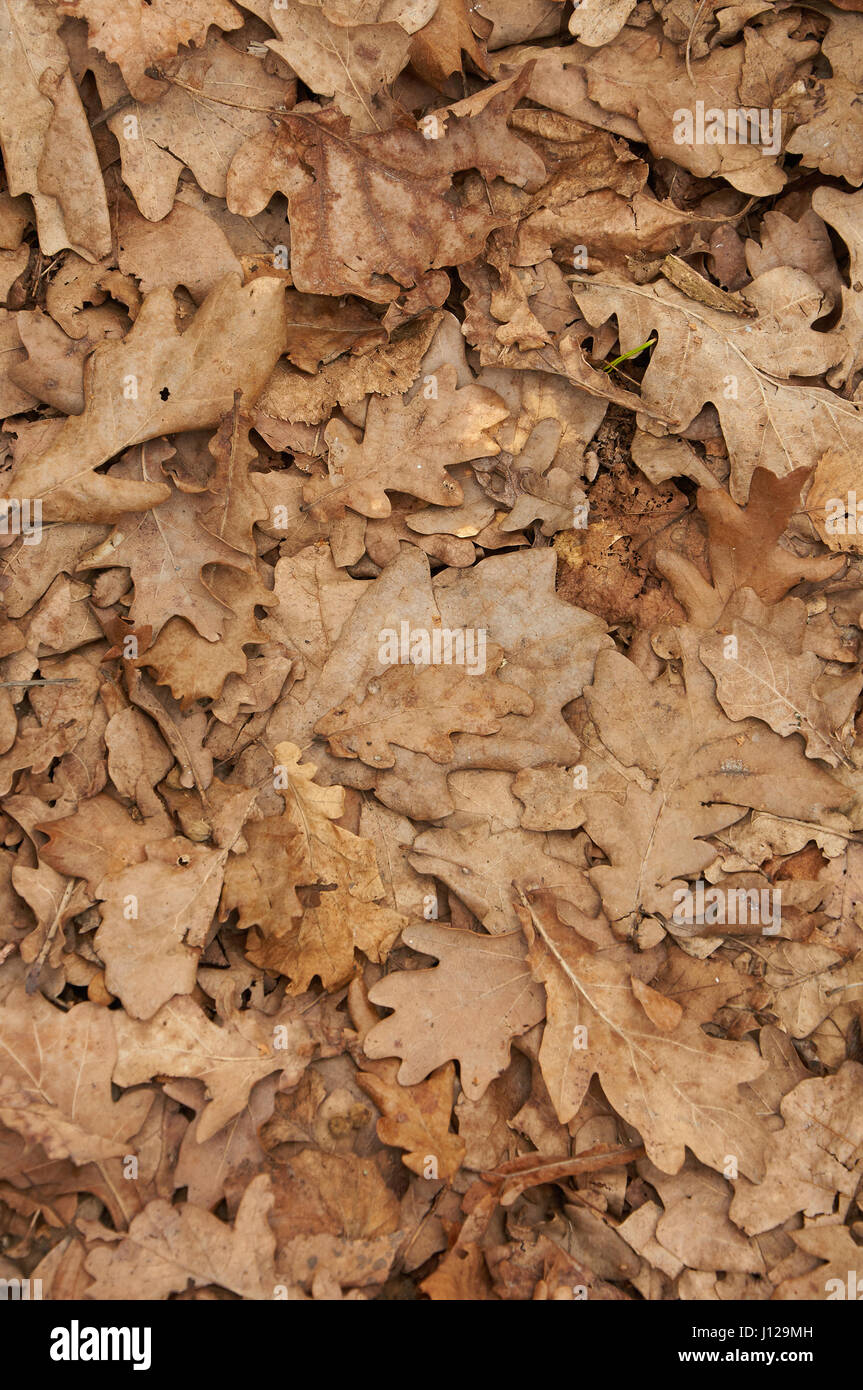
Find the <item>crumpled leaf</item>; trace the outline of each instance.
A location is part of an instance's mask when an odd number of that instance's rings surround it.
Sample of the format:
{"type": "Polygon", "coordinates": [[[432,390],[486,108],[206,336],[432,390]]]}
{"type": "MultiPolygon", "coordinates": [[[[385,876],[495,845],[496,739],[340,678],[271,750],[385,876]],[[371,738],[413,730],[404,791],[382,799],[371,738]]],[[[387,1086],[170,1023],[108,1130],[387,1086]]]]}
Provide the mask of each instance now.
{"type": "Polygon", "coordinates": [[[757,1234],[778,1225],[799,1211],[812,1218],[833,1211],[837,1191],[847,1203],[856,1187],[863,1156],[855,1156],[863,1140],[858,1099],[863,1081],[863,1068],[857,1062],[846,1062],[835,1075],[804,1080],[787,1094],[780,1104],[785,1126],[772,1134],[766,1155],[764,1181],[756,1185],[743,1178],[737,1180],[731,1210],[732,1220],[750,1234],[757,1234]]]}
{"type": "Polygon", "coordinates": [[[198,1079],[205,1084],[208,1102],[198,1122],[197,1140],[202,1143],[218,1132],[244,1107],[253,1084],[274,1072],[281,1072],[287,1086],[297,1083],[314,1049],[309,1030],[289,1005],[278,1014],[266,1016],[251,1009],[235,1016],[230,1025],[219,1026],[211,1022],[200,1007],[186,996],[177,996],[144,1022],[123,1014],[117,1018],[117,1059],[112,1073],[119,1086],[136,1086],[158,1074],[198,1079]]]}
{"type": "Polygon", "coordinates": [[[505,407],[497,395],[486,388],[472,385],[457,389],[455,367],[447,366],[438,371],[432,398],[419,393],[406,405],[395,396],[386,400],[372,399],[361,444],[356,441],[349,428],[339,421],[330,422],[324,434],[329,448],[329,477],[323,482],[309,484],[305,490],[306,504],[314,504],[315,516],[328,516],[334,507],[350,507],[368,517],[390,516],[391,506],[387,490],[407,492],[430,503],[457,505],[463,498],[461,486],[445,472],[447,467],[473,458],[494,454],[499,449],[489,431],[505,417],[505,407]],[[382,477],[380,458],[388,460],[382,477]]]}
{"type": "Polygon", "coordinates": [[[57,7],[60,12],[76,18],[84,17],[88,20],[90,42],[112,62],[117,64],[132,95],[141,101],[150,101],[162,93],[160,84],[147,75],[147,69],[173,57],[181,45],[199,46],[205,40],[210,24],[226,31],[238,28],[242,22],[242,16],[235,6],[224,0],[151,0],[145,7],[139,7],[135,0],[61,0],[57,7]]]}
{"type": "Polygon", "coordinates": [[[87,1289],[87,1298],[102,1300],[133,1298],[163,1299],[190,1286],[219,1285],[247,1300],[271,1299],[276,1281],[273,1266],[275,1238],[266,1219],[274,1201],[269,1178],[262,1173],[251,1181],[241,1199],[233,1227],[188,1202],[176,1208],[162,1198],[150,1203],[131,1223],[128,1236],[116,1244],[97,1246],[84,1262],[94,1281],[87,1289]]]}
{"type": "Polygon", "coordinates": [[[111,236],[105,188],[87,116],[70,72],[69,55],[59,33],[60,15],[53,6],[37,4],[37,0],[4,0],[0,16],[0,90],[5,95],[0,106],[0,139],[10,195],[31,194],[42,253],[50,256],[70,245],[91,260],[98,260],[110,252],[111,236]]]}
{"type": "Polygon", "coordinates": [[[548,1019],[540,1052],[540,1063],[560,1120],[565,1123],[575,1114],[593,1075],[598,1073],[604,1091],[616,1111],[639,1130],[649,1157],[665,1172],[677,1172],[684,1162],[686,1145],[707,1165],[722,1171],[729,1153],[737,1155],[740,1171],[761,1177],[767,1133],[753,1105],[740,1088],[763,1071],[763,1061],[750,1043],[720,1043],[683,1018],[671,1032],[653,1022],[627,983],[634,963],[630,949],[622,945],[595,952],[580,934],[565,927],[541,900],[528,919],[536,934],[529,957],[536,977],[544,983],[548,997],[548,1019]]]}
{"type": "Polygon", "coordinates": [[[179,336],[174,325],[174,300],[168,291],[161,288],[146,298],[134,326],[122,344],[103,343],[88,361],[85,386],[86,404],[83,415],[68,417],[56,440],[44,453],[14,469],[7,484],[20,495],[41,499],[45,519],[116,521],[126,512],[151,507],[167,499],[170,491],[164,482],[134,482],[97,475],[94,469],[125,447],[175,431],[214,427],[232,403],[234,389],[242,390],[245,403],[252,404],[282,349],[284,338],[284,306],[282,285],[275,279],[257,279],[244,288],[230,275],[208,296],[185,333],[179,336]]]}
{"type": "Polygon", "coordinates": [[[786,269],[768,271],[747,287],[747,300],[759,309],[758,318],[744,321],[691,301],[664,280],[654,285],[635,286],[604,272],[574,292],[579,306],[590,322],[596,325],[615,313],[619,318],[621,351],[628,351],[658,332],[658,340],[642,382],[642,400],[684,430],[709,400],[718,411],[732,464],[731,495],[737,503],[745,502],[756,464],[782,477],[794,467],[813,466],[823,448],[856,438],[861,426],[859,412],[851,402],[839,403],[824,389],[787,382],[789,376],[815,376],[829,369],[842,355],[842,340],[812,330],[810,324],[821,312],[822,293],[808,275],[786,269]],[[821,443],[814,446],[815,430],[821,443]]]}
{"type": "Polygon", "coordinates": [[[233,210],[254,216],[278,187],[288,195],[291,230],[291,265],[295,285],[302,293],[355,294],[386,304],[407,289],[428,286],[438,304],[446,297],[448,280],[435,273],[440,266],[472,259],[499,220],[481,208],[454,204],[448,197],[456,171],[478,166],[487,178],[500,176],[519,186],[537,186],[544,177],[544,164],[526,144],[506,129],[506,120],[527,83],[521,78],[499,84],[485,95],[481,110],[439,115],[445,128],[438,139],[427,140],[419,131],[402,128],[356,136],[349,133],[347,120],[332,108],[319,114],[285,115],[279,133],[254,140],[233,159],[228,182],[228,204],[233,210]],[[389,202],[398,187],[398,220],[380,218],[379,207],[389,202]]]}
{"type": "Polygon", "coordinates": [[[517,688],[504,686],[495,681],[494,674],[504,656],[499,648],[487,653],[490,671],[487,679],[482,673],[442,667],[392,667],[370,685],[361,703],[351,702],[317,722],[314,730],[328,740],[331,751],[342,757],[358,757],[371,766],[391,767],[395,761],[390,748],[391,742],[427,755],[440,763],[452,758],[452,745],[448,736],[456,729],[475,734],[494,734],[500,729],[501,715],[532,712],[534,702],[517,688]]]}

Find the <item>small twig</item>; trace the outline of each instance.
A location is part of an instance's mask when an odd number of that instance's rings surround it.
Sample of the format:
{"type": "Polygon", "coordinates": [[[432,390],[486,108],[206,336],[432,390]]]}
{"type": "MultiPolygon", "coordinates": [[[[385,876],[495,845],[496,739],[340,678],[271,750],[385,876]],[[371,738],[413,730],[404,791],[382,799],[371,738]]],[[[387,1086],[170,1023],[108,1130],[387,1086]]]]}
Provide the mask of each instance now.
{"type": "Polygon", "coordinates": [[[134,103],[135,99],[128,94],[108,108],[104,110],[89,123],[91,130],[102,124],[128,106],[134,103]]]}
{"type": "Polygon", "coordinates": [[[147,68],[147,75],[157,80],[166,82],[176,86],[205,101],[210,101],[244,111],[253,111],[280,117],[286,115],[288,108],[284,107],[276,108],[268,106],[256,106],[238,102],[225,98],[221,98],[183,81],[175,77],[171,77],[157,68],[147,68]]]}
{"type": "Polygon", "coordinates": [[[0,681],[0,688],[17,687],[26,687],[56,685],[66,685],[76,683],[80,683],[80,678],[56,678],[52,679],[42,678],[34,678],[36,679],[24,680],[0,681]]]}
{"type": "Polygon", "coordinates": [[[25,991],[27,995],[32,995],[38,987],[40,973],[43,965],[49,953],[53,942],[59,930],[63,912],[76,885],[75,878],[68,880],[61,900],[53,919],[46,933],[45,940],[33,965],[27,974],[25,984],[25,991]]]}
{"type": "Polygon", "coordinates": [[[685,54],[685,64],[688,76],[693,86],[695,85],[691,65],[691,49],[692,43],[697,31],[707,0],[700,0],[700,3],[688,35],[687,40],[685,54]]]}

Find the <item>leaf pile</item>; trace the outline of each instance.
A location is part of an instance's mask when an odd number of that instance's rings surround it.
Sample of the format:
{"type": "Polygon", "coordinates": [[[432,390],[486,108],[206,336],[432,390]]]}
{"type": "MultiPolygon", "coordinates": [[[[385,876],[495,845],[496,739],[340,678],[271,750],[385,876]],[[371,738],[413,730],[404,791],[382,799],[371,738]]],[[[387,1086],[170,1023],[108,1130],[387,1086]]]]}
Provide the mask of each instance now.
{"type": "Polygon", "coordinates": [[[863,1275],[863,501],[863,117],[863,5],[637,0],[362,0],[0,0],[2,550],[0,585],[0,1278],[40,1278],[47,1299],[797,1300],[863,1275]],[[699,106],[771,116],[778,141],[677,138],[679,117],[699,106]],[[678,909],[704,892],[750,905],[742,917],[678,909]]]}

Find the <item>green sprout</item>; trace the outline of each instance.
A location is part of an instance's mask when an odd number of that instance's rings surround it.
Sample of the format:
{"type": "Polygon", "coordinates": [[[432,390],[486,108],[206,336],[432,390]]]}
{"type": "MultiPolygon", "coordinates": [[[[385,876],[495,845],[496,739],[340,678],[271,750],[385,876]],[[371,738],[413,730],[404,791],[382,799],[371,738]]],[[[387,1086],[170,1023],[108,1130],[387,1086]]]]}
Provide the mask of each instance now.
{"type": "Polygon", "coordinates": [[[656,341],[656,338],[651,338],[641,345],[621,354],[610,362],[604,365],[602,370],[606,372],[610,372],[625,360],[636,357],[646,349],[654,345],[656,341]]]}

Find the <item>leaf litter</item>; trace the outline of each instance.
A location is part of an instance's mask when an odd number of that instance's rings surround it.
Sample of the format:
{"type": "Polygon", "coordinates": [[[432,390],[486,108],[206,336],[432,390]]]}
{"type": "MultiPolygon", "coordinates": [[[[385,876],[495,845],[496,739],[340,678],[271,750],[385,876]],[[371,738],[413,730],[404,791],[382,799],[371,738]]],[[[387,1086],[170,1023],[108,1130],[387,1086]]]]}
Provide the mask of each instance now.
{"type": "Polygon", "coordinates": [[[256,0],[3,0],[0,30],[2,516],[0,520],[0,1279],[38,1279],[49,1300],[782,1300],[844,1298],[863,1262],[863,566],[863,232],[863,5],[676,1],[256,0]]]}

